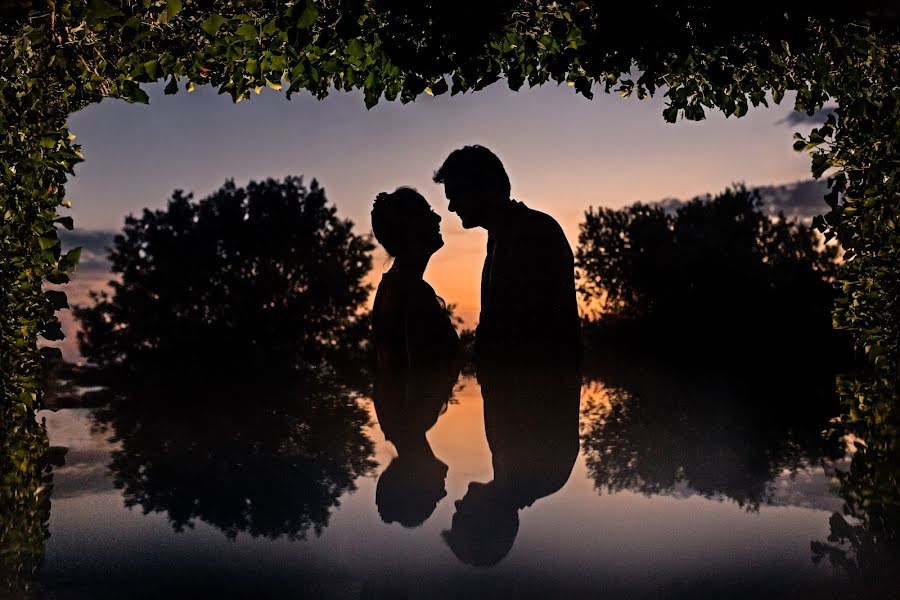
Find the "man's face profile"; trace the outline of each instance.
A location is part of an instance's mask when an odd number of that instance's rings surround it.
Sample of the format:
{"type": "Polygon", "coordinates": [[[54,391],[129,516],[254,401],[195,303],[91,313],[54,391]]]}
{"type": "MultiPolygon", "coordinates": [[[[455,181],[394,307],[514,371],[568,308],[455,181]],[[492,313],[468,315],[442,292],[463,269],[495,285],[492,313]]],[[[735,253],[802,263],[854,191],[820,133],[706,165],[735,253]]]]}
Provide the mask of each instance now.
{"type": "Polygon", "coordinates": [[[466,229],[483,226],[483,213],[484,205],[483,198],[472,186],[457,180],[447,180],[445,184],[445,194],[449,202],[448,210],[458,215],[462,222],[462,226],[466,229]]]}

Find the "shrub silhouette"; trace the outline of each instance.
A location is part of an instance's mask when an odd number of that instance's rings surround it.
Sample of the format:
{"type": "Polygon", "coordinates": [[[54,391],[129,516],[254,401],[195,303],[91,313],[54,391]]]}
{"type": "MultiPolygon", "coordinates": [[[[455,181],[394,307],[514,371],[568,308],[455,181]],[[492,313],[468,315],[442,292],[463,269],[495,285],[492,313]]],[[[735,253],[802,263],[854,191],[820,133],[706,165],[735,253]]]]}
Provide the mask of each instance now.
{"type": "Polygon", "coordinates": [[[176,189],[164,210],[145,210],[140,217],[129,216],[108,255],[118,279],[110,282],[112,293],[93,294],[94,305],[74,311],[83,328],[78,340],[83,356],[101,366],[153,373],[153,369],[204,370],[214,364],[220,374],[228,367],[296,372],[322,366],[340,355],[360,350],[368,320],[358,314],[370,288],[361,282],[370,269],[372,244],[366,237],[353,234],[351,221],[339,219],[315,179],[307,189],[300,177],[288,177],[281,181],[269,179],[238,188],[231,180],[200,202],[192,202],[192,195],[176,189]]]}

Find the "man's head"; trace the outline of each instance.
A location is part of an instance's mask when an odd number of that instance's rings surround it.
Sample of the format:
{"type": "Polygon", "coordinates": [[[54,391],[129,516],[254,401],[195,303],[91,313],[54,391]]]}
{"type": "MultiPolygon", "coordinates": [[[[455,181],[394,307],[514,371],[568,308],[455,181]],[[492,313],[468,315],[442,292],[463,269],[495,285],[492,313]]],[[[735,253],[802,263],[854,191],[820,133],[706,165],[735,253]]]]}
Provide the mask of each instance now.
{"type": "Polygon", "coordinates": [[[500,562],[511,550],[519,529],[518,507],[506,495],[494,481],[486,484],[473,482],[464,497],[455,503],[456,511],[452,519],[451,529],[442,532],[442,537],[457,557],[465,563],[474,566],[492,566],[500,562]]]}
{"type": "Polygon", "coordinates": [[[508,176],[499,158],[488,149],[479,145],[464,147],[453,151],[435,173],[432,179],[437,183],[443,183],[445,187],[445,194],[449,202],[449,210],[461,217],[463,228],[483,227],[487,225],[491,215],[504,203],[510,200],[510,184],[508,176]]]}

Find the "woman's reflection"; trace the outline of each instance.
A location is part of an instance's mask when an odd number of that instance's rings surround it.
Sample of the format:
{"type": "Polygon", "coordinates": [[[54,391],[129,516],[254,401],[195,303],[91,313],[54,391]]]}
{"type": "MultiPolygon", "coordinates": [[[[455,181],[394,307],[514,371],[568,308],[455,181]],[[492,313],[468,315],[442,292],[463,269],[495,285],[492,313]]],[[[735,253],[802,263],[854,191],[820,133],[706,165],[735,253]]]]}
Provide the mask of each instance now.
{"type": "Polygon", "coordinates": [[[444,497],[447,466],[434,455],[425,435],[445,410],[459,372],[460,343],[445,306],[422,277],[431,255],[443,246],[439,225],[440,217],[433,212],[424,197],[410,188],[400,188],[394,192],[378,194],[372,212],[373,231],[377,239],[395,261],[379,285],[373,309],[373,331],[378,363],[374,398],[377,417],[387,440],[393,443],[398,454],[382,474],[377,484],[376,501],[380,515],[385,522],[398,522],[407,527],[414,527],[424,522],[433,512],[440,499],[444,497]]]}
{"type": "Polygon", "coordinates": [[[465,563],[477,566],[490,566],[502,560],[511,549],[519,528],[518,511],[559,490],[568,480],[579,450],[580,375],[574,367],[570,369],[479,369],[478,377],[484,400],[485,429],[492,455],[494,479],[487,483],[472,482],[465,496],[457,502],[451,530],[443,532],[444,538],[456,556],[465,563]]]}
{"type": "Polygon", "coordinates": [[[397,522],[406,527],[414,527],[423,523],[433,512],[438,502],[446,495],[445,480],[448,469],[447,465],[435,456],[426,437],[426,433],[446,409],[459,370],[454,368],[441,373],[421,374],[391,374],[380,371],[376,383],[374,400],[378,420],[387,440],[396,448],[397,454],[379,478],[376,491],[376,502],[380,516],[386,523],[397,522]]]}

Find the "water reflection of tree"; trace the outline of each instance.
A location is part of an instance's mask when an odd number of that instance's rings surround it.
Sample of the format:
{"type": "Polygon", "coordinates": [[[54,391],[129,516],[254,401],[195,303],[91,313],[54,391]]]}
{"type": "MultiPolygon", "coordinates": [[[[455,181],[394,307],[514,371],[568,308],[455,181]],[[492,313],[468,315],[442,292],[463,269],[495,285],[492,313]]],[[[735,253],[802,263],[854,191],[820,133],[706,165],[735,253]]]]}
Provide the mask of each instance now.
{"type": "Polygon", "coordinates": [[[827,375],[818,382],[807,377],[775,378],[758,371],[743,377],[705,372],[677,371],[670,366],[654,365],[646,360],[638,363],[606,363],[592,373],[595,382],[588,387],[582,429],[582,444],[590,474],[599,490],[609,492],[629,490],[647,494],[673,493],[682,485],[706,497],[725,496],[752,510],[771,498],[769,483],[784,470],[796,471],[809,465],[839,458],[844,453],[839,433],[829,421],[837,412],[831,380],[827,375]]]}
{"type": "Polygon", "coordinates": [[[304,539],[311,528],[318,535],[327,526],[331,510],[338,505],[341,496],[356,489],[356,479],[374,470],[373,445],[364,430],[369,416],[349,391],[337,385],[318,384],[301,389],[243,386],[219,392],[197,391],[189,398],[170,388],[127,392],[109,407],[94,412],[97,425],[110,431],[112,440],[121,444],[110,465],[116,487],[122,489],[127,506],[166,514],[174,530],[181,531],[200,520],[220,529],[232,540],[240,532],[270,538],[304,539]]]}

